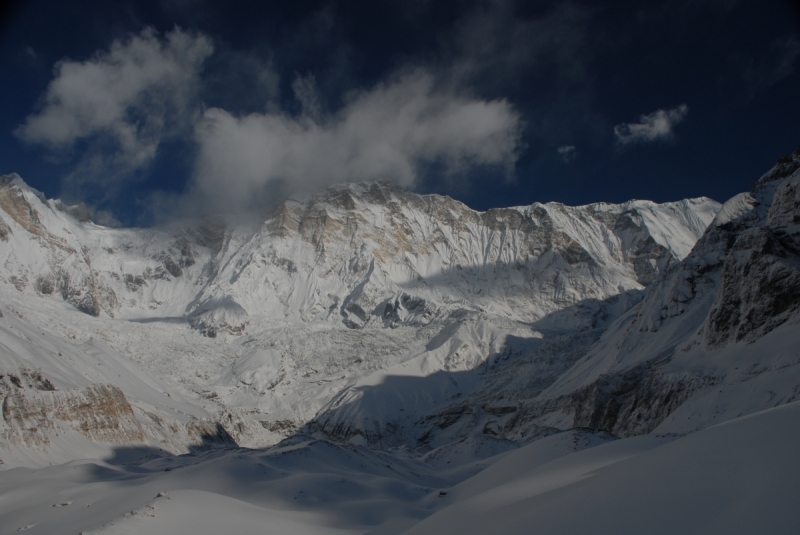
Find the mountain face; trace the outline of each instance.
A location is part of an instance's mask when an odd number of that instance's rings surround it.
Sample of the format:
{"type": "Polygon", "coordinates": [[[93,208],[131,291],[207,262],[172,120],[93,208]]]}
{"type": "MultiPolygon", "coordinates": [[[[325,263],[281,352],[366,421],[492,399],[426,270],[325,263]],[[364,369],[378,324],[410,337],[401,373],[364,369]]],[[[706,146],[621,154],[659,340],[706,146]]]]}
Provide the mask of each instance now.
{"type": "Polygon", "coordinates": [[[84,208],[46,199],[13,174],[0,179],[0,470],[24,465],[41,469],[7,471],[0,480],[0,524],[40,532],[249,532],[275,524],[297,532],[365,533],[527,532],[534,523],[548,533],[581,532],[609,524],[633,534],[655,518],[671,532],[796,532],[795,491],[799,470],[794,458],[800,391],[800,148],[764,175],[751,190],[720,205],[706,198],[657,205],[646,201],[569,207],[554,203],[476,212],[447,197],[416,195],[382,182],[336,186],[306,201],[288,200],[269,217],[233,222],[211,217],[149,229],[108,229],[91,223],[84,208]]]}
{"type": "MultiPolygon", "coordinates": [[[[125,365],[168,381],[160,390],[196,408],[172,414],[130,378],[93,378],[72,369],[70,381],[43,356],[21,358],[20,340],[3,362],[9,378],[40,373],[39,387],[5,382],[7,438],[41,426],[17,416],[20,406],[50,422],[69,412],[70,401],[92,393],[120,400],[110,388],[122,388],[139,420],[120,424],[130,436],[181,449],[201,442],[258,445],[274,442],[296,431],[386,448],[407,445],[435,451],[469,437],[473,448],[504,448],[570,427],[598,428],[622,437],[662,429],[681,433],[708,424],[708,409],[690,408],[714,387],[717,397],[730,396],[752,380],[784,402],[796,389],[793,357],[755,348],[792,344],[800,293],[798,266],[798,158],[795,153],[760,179],[753,190],[720,205],[704,198],[659,205],[644,201],[569,207],[554,203],[477,212],[447,197],[417,195],[383,182],[340,185],[305,201],[286,200],[267,220],[234,225],[213,217],[150,229],[108,229],[87,221],[86,210],[46,199],[13,174],[0,179],[0,251],[6,300],[40,319],[32,330],[47,329],[48,313],[63,317],[54,334],[109,345],[100,360],[131,358],[125,365]],[[71,393],[45,394],[42,380],[71,393]],[[675,414],[692,411],[684,423],[675,414]]],[[[112,414],[128,414],[124,404],[109,401],[112,414]]],[[[727,412],[755,409],[737,405],[726,401],[727,412]]],[[[59,420],[103,419],[101,414],[59,420]]]]}
{"type": "MultiPolygon", "coordinates": [[[[340,185],[303,202],[289,199],[264,221],[233,225],[215,216],[151,229],[109,229],[88,221],[85,208],[46,199],[13,174],[0,178],[0,258],[6,295],[47,322],[42,305],[64,318],[56,334],[90,340],[99,339],[128,354],[136,364],[181,388],[174,394],[210,408],[240,443],[255,445],[274,442],[309,422],[324,406],[346,404],[362,381],[381,381],[400,370],[446,382],[424,392],[412,403],[402,395],[389,403],[408,406],[407,419],[419,414],[413,403],[431,406],[482,387],[497,368],[568,332],[581,331],[575,355],[614,317],[640,299],[641,290],[683,259],[720,209],[716,202],[704,198],[661,204],[644,201],[571,207],[553,203],[477,212],[448,197],[415,195],[385,182],[340,185]],[[194,358],[201,346],[219,354],[205,360],[194,358]]],[[[390,418],[374,425],[375,433],[336,423],[330,436],[347,439],[359,436],[375,444],[397,445],[410,439],[403,430],[386,442],[384,424],[400,429],[390,418]]],[[[574,355],[536,375],[541,385],[565,370],[574,355]]],[[[330,427],[322,417],[310,424],[325,434],[330,427]]],[[[143,425],[146,433],[166,418],[162,415],[143,425]]]]}
{"type": "Polygon", "coordinates": [[[643,299],[613,322],[576,363],[545,389],[518,396],[519,407],[501,430],[511,436],[543,430],[542,426],[600,428],[622,437],[652,432],[685,433],[746,414],[794,401],[800,391],[797,326],[800,320],[800,150],[764,175],[750,192],[738,195],[726,203],[688,256],[670,268],[646,290],[643,299]]]}
{"type": "Polygon", "coordinates": [[[377,323],[387,326],[426,321],[440,306],[463,304],[527,322],[586,299],[604,299],[629,289],[641,289],[673,263],[685,256],[719,209],[717,203],[705,198],[662,204],[634,201],[621,205],[597,204],[572,208],[557,203],[477,212],[448,197],[415,195],[384,182],[345,185],[332,188],[306,202],[286,201],[262,224],[229,226],[215,218],[155,229],[107,229],[83,220],[85,209],[47,200],[13,174],[0,178],[0,203],[8,220],[0,221],[4,281],[13,284],[20,292],[57,295],[87,315],[117,317],[186,317],[201,331],[212,336],[218,329],[239,335],[252,318],[340,323],[354,329],[377,323]]]}
{"type": "MultiPolygon", "coordinates": [[[[488,360],[492,374],[464,396],[452,395],[416,402],[422,392],[429,393],[460,377],[442,377],[438,385],[432,375],[390,389],[402,372],[398,370],[380,384],[360,382],[336,399],[310,423],[309,430],[342,439],[365,435],[369,442],[385,445],[405,443],[443,447],[467,436],[477,444],[490,437],[515,443],[575,427],[599,429],[624,437],[654,432],[680,434],[796,400],[800,392],[800,339],[797,335],[800,320],[800,150],[765,174],[750,192],[738,195],[725,204],[686,258],[669,266],[636,300],[621,294],[595,304],[590,300],[562,309],[531,324],[544,335],[540,345],[522,350],[517,358],[488,360]],[[565,314],[574,317],[609,317],[613,320],[598,329],[552,331],[565,314]],[[411,418],[377,402],[388,397],[392,406],[413,407],[411,418]],[[618,314],[607,312],[616,305],[618,314]]],[[[506,352],[514,346],[506,342],[506,352]]]]}

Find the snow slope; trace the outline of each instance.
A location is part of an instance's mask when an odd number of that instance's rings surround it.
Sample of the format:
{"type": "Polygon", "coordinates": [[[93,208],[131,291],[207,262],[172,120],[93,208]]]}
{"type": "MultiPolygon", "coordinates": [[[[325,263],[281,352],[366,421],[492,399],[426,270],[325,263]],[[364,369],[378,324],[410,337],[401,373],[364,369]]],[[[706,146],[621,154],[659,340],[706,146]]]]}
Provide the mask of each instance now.
{"type": "Polygon", "coordinates": [[[758,533],[791,534],[800,529],[800,517],[796,512],[800,466],[795,451],[800,435],[800,404],[793,403],[740,418],[685,436],[659,435],[613,440],[578,430],[560,433],[462,470],[437,470],[407,456],[302,439],[262,451],[235,450],[125,464],[78,462],[35,470],[21,468],[4,473],[0,481],[0,533],[16,533],[20,528],[34,533],[191,533],[195,535],[218,533],[406,533],[410,534],[491,533],[546,533],[758,533]]]}
{"type": "Polygon", "coordinates": [[[580,533],[655,534],[747,534],[754,533],[791,534],[800,530],[800,517],[795,509],[800,492],[796,483],[800,470],[795,450],[800,434],[800,404],[794,403],[717,425],[678,439],[645,436],[616,441],[541,464],[536,460],[544,441],[527,446],[456,487],[452,504],[404,532],[410,534],[502,533],[513,534],[541,533],[576,534],[580,533]]]}
{"type": "Polygon", "coordinates": [[[138,365],[106,343],[94,338],[81,342],[64,337],[50,326],[47,315],[37,315],[9,305],[9,298],[0,303],[0,395],[4,398],[0,423],[0,457],[6,466],[43,464],[66,461],[91,455],[100,457],[110,454],[113,446],[144,443],[173,452],[184,452],[193,445],[203,442],[203,435],[212,435],[216,432],[209,413],[172,387],[143,370],[138,365]]]}

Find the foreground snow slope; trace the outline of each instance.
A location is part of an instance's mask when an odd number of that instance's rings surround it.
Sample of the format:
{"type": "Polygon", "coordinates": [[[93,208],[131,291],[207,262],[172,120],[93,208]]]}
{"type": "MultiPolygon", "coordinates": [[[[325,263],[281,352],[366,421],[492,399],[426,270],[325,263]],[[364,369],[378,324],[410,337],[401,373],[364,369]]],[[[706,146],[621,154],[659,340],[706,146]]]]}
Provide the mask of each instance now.
{"type": "Polygon", "coordinates": [[[684,437],[651,435],[614,441],[576,430],[554,435],[517,450],[459,470],[442,471],[405,456],[300,439],[265,451],[237,450],[119,464],[84,462],[34,470],[21,468],[5,472],[0,481],[0,533],[15,533],[21,528],[35,534],[102,533],[106,534],[189,533],[195,535],[225,533],[383,533],[436,534],[459,533],[582,533],[793,534],[800,530],[800,516],[796,511],[800,463],[794,449],[800,440],[800,404],[793,403],[721,424],[684,437]]]}
{"type": "Polygon", "coordinates": [[[793,403],[705,429],[662,445],[656,436],[631,438],[596,447],[528,469],[525,465],[537,449],[538,442],[527,446],[472,479],[481,480],[479,485],[469,480],[456,487],[453,504],[416,525],[405,533],[412,534],[486,533],[527,534],[533,532],[547,534],[613,533],[618,534],[749,534],[754,533],[791,534],[800,531],[800,516],[795,509],[800,492],[797,482],[800,472],[796,446],[800,441],[800,404],[793,403]],[[519,469],[510,477],[503,465],[512,461],[519,469]],[[460,486],[467,490],[463,500],[459,498],[460,486]]]}

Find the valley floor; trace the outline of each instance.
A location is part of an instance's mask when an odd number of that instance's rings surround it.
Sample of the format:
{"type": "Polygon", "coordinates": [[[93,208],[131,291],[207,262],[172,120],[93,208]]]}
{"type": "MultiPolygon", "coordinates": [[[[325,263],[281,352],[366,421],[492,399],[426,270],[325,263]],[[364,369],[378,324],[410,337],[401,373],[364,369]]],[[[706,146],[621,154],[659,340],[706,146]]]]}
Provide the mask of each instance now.
{"type": "Polygon", "coordinates": [[[277,446],[258,450],[246,449],[216,450],[194,455],[166,456],[156,450],[121,448],[112,459],[75,461],[41,469],[16,468],[0,473],[0,534],[22,531],[46,534],[204,534],[209,533],[377,534],[520,533],[710,534],[755,533],[788,534],[799,533],[800,461],[800,405],[799,401],[719,424],[686,436],[656,434],[617,440],[580,429],[549,436],[512,452],[471,463],[432,466],[407,451],[386,452],[296,437],[277,446]]]}

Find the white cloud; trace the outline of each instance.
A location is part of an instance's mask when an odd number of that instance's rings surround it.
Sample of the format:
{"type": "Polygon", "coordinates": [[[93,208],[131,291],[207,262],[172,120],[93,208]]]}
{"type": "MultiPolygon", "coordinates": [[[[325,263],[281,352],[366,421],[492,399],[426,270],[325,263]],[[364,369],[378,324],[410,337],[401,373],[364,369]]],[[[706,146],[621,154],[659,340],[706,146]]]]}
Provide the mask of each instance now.
{"type": "Polygon", "coordinates": [[[576,155],[576,147],[573,145],[565,145],[558,147],[557,151],[564,161],[566,163],[568,163],[575,159],[576,155]]]}
{"type": "Polygon", "coordinates": [[[321,116],[321,107],[316,84],[316,80],[313,74],[309,74],[305,76],[297,75],[292,85],[292,89],[296,99],[301,106],[302,113],[306,115],[313,120],[318,121],[321,116]]]}
{"type": "Polygon", "coordinates": [[[281,112],[248,114],[239,118],[218,107],[207,110],[196,131],[200,149],[193,188],[194,202],[202,202],[205,208],[219,211],[256,207],[277,190],[282,194],[313,191],[337,182],[387,179],[403,186],[413,186],[425,164],[441,163],[448,173],[458,173],[474,165],[502,166],[510,172],[516,160],[520,144],[521,118],[506,100],[486,101],[460,96],[450,90],[437,89],[431,74],[418,70],[377,86],[371,90],[350,95],[348,103],[334,115],[318,118],[319,110],[314,104],[313,80],[306,78],[295,83],[295,94],[306,112],[296,117],[281,112]]]}
{"type": "Polygon", "coordinates": [[[109,158],[117,170],[130,171],[148,164],[154,156],[159,143],[166,136],[190,122],[191,102],[197,89],[198,77],[204,61],[213,51],[211,42],[203,35],[195,35],[176,29],[161,37],[152,29],[146,29],[138,35],[131,36],[125,41],[115,40],[110,47],[84,62],[64,60],[56,65],[54,78],[49,85],[40,111],[27,117],[26,121],[14,131],[17,136],[28,143],[41,144],[55,151],[68,151],[79,141],[87,139],[102,145],[103,150],[89,151],[79,169],[96,169],[98,157],[105,161],[99,168],[107,168],[109,158]]]}
{"type": "MultiPolygon", "coordinates": [[[[153,194],[153,209],[158,213],[169,200],[169,210],[235,212],[258,209],[293,193],[311,193],[335,183],[386,179],[406,187],[413,187],[427,169],[435,169],[452,178],[476,167],[493,166],[511,176],[521,147],[522,120],[517,110],[505,99],[487,100],[460,92],[461,84],[446,83],[427,69],[405,70],[371,88],[346,94],[340,110],[325,110],[314,74],[297,75],[292,86],[299,113],[288,111],[268,97],[262,106],[238,106],[227,99],[228,81],[201,73],[214,48],[207,37],[176,29],[162,36],[148,28],[83,61],[64,60],[57,65],[40,107],[14,133],[25,142],[45,146],[55,154],[77,158],[71,174],[65,178],[62,194],[77,201],[90,196],[108,200],[118,193],[124,179],[151,163],[161,143],[168,138],[191,138],[198,147],[192,179],[184,196],[153,194]],[[200,101],[202,97],[214,97],[214,107],[200,101]]],[[[269,76],[246,77],[241,83],[265,80],[263,94],[273,98],[278,90],[277,77],[266,62],[262,70],[269,76]]],[[[260,63],[230,50],[226,57],[239,61],[230,72],[237,73],[244,64],[260,63]]],[[[223,61],[224,52],[208,61],[212,67],[223,61]]]]}
{"type": "Polygon", "coordinates": [[[618,144],[622,146],[639,143],[646,143],[670,139],[673,135],[673,127],[684,119],[688,113],[688,106],[684,104],[669,110],[661,109],[646,115],[642,115],[638,123],[625,123],[615,126],[614,131],[618,144]]]}

